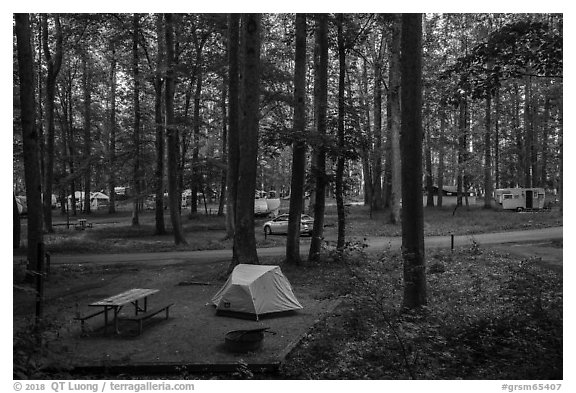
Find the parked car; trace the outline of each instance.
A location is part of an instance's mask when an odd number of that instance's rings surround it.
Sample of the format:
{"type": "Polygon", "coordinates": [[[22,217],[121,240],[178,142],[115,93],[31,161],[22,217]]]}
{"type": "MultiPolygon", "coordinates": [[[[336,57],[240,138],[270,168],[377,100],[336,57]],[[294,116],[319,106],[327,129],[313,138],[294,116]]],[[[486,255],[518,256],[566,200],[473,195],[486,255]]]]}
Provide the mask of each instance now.
{"type": "MultiPolygon", "coordinates": [[[[276,234],[287,234],[288,228],[289,214],[282,214],[272,220],[268,221],[264,223],[263,228],[265,235],[276,234]]],[[[302,213],[301,217],[300,234],[311,234],[313,229],[313,225],[314,219],[308,215],[302,213]]]]}

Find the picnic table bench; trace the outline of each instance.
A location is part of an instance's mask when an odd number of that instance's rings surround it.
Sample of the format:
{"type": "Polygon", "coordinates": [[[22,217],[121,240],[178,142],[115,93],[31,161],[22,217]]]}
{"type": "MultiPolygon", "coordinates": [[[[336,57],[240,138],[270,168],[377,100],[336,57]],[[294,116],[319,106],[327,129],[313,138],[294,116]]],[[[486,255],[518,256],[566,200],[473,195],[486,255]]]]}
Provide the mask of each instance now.
{"type": "Polygon", "coordinates": [[[115,333],[119,335],[118,321],[120,312],[125,305],[134,304],[134,315],[122,319],[138,322],[138,334],[141,334],[143,329],[143,321],[156,315],[165,310],[167,320],[169,316],[169,308],[174,304],[172,303],[148,310],[148,297],[158,292],[158,289],[152,289],[134,288],[116,295],[91,303],[88,307],[100,308],[96,311],[82,316],[78,315],[75,319],[81,321],[81,332],[85,333],[85,321],[100,314],[104,314],[104,330],[106,334],[109,323],[108,311],[113,310],[113,324],[115,333]]]}
{"type": "Polygon", "coordinates": [[[85,219],[78,219],[76,224],[75,225],[75,229],[79,230],[83,230],[87,228],[92,228],[93,226],[93,224],[89,222],[85,219]]]}

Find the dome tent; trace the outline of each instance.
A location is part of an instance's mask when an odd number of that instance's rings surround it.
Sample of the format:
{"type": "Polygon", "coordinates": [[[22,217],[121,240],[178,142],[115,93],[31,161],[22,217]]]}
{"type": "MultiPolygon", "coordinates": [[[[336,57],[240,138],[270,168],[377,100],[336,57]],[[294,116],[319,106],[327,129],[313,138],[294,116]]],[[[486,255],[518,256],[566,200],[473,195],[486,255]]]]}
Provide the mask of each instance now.
{"type": "Polygon", "coordinates": [[[238,264],[234,269],[221,289],[212,297],[212,303],[216,306],[217,314],[224,314],[241,317],[249,317],[257,319],[262,315],[266,314],[296,310],[303,308],[296,298],[289,282],[282,272],[279,266],[271,265],[238,264]]]}

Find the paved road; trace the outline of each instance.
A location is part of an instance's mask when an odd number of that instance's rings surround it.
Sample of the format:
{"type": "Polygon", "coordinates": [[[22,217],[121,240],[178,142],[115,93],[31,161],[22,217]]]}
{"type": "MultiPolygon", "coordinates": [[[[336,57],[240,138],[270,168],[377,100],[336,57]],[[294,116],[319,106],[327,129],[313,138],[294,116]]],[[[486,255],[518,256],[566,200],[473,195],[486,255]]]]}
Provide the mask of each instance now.
{"type": "MultiPolygon", "coordinates": [[[[231,250],[207,250],[205,251],[182,251],[151,253],[138,253],[75,255],[52,255],[50,264],[130,264],[165,265],[183,263],[206,264],[231,260],[231,250]]],[[[493,245],[498,244],[536,242],[563,238],[563,227],[555,227],[533,230],[493,233],[458,236],[454,236],[454,247],[470,246],[474,241],[480,245],[493,245]]],[[[379,252],[387,250],[400,250],[401,244],[401,239],[397,237],[385,238],[366,238],[367,247],[366,252],[379,252]]],[[[451,248],[451,236],[438,236],[436,237],[426,237],[425,242],[426,248],[451,248]]],[[[264,257],[285,255],[285,247],[273,247],[258,249],[258,255],[264,257]]],[[[301,245],[301,251],[305,256],[308,250],[307,246],[301,245]]]]}

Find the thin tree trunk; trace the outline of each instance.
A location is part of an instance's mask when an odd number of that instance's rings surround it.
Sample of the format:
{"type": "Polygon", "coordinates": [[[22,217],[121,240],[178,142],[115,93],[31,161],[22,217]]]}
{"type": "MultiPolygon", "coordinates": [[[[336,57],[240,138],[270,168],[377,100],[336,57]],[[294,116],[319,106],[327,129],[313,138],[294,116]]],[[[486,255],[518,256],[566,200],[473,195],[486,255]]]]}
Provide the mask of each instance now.
{"type": "Polygon", "coordinates": [[[162,111],[162,88],[164,79],[162,70],[165,53],[165,41],[163,36],[162,17],[159,13],[156,17],[157,45],[158,45],[156,63],[156,72],[154,81],[155,99],[155,121],[156,133],[155,144],[156,156],[155,179],[155,235],[164,235],[166,231],[164,219],[164,157],[165,151],[163,118],[162,111]]]}
{"type": "Polygon", "coordinates": [[[495,93],[495,112],[494,127],[495,131],[494,140],[494,157],[495,179],[495,184],[496,188],[500,188],[500,153],[499,149],[500,141],[499,125],[500,115],[500,89],[497,89],[495,93]]]}
{"type": "Polygon", "coordinates": [[[192,178],[193,180],[191,189],[192,193],[191,198],[191,213],[194,214],[198,212],[197,193],[202,189],[201,185],[202,181],[199,164],[200,127],[200,101],[202,89],[202,83],[201,48],[200,52],[197,56],[197,64],[196,83],[194,95],[193,129],[193,137],[192,160],[193,171],[192,178]]]}
{"type": "Polygon", "coordinates": [[[402,196],[404,212],[402,216],[402,253],[404,261],[404,286],[403,307],[409,309],[420,307],[427,304],[426,289],[425,260],[422,195],[422,103],[422,25],[421,14],[402,14],[401,62],[402,66],[402,80],[401,95],[402,117],[401,145],[402,153],[402,196]]]}
{"type": "Polygon", "coordinates": [[[170,214],[173,230],[175,244],[187,244],[182,229],[180,211],[181,197],[178,185],[179,141],[179,132],[174,120],[174,94],[176,79],[174,65],[174,36],[173,15],[168,13],[165,17],[166,60],[166,85],[165,92],[166,118],[168,161],[168,186],[170,214]]]}
{"type": "Polygon", "coordinates": [[[431,137],[431,132],[428,121],[426,127],[425,133],[426,137],[425,152],[425,161],[426,173],[425,178],[426,184],[427,198],[426,207],[434,207],[433,188],[433,174],[431,152],[432,148],[431,137]]]}
{"type": "Polygon", "coordinates": [[[402,189],[401,182],[401,166],[400,143],[401,115],[400,94],[401,84],[400,55],[401,33],[401,16],[395,13],[394,17],[390,50],[389,92],[390,102],[390,122],[391,154],[391,180],[390,217],[391,223],[395,225],[401,222],[401,211],[400,202],[402,189]]]}
{"type": "Polygon", "coordinates": [[[89,57],[89,55],[86,50],[82,50],[82,63],[83,67],[82,84],[84,103],[84,140],[83,157],[86,162],[84,173],[84,184],[83,211],[86,215],[91,213],[90,199],[91,189],[91,173],[92,169],[91,160],[91,90],[91,67],[89,57]]]}
{"type": "Polygon", "coordinates": [[[228,62],[229,68],[228,72],[229,108],[229,120],[227,175],[227,200],[226,225],[227,237],[231,239],[234,237],[235,229],[236,204],[238,181],[239,141],[239,56],[239,14],[229,14],[228,19],[228,28],[229,32],[228,43],[228,62]]]}
{"type": "Polygon", "coordinates": [[[110,215],[116,213],[116,195],[115,191],[116,183],[116,108],[116,97],[117,75],[116,67],[117,63],[116,53],[114,43],[112,43],[112,57],[110,67],[110,110],[109,119],[110,123],[109,142],[108,173],[109,204],[108,211],[110,215]]]}
{"type": "Polygon", "coordinates": [[[141,115],[140,110],[140,89],[139,62],[138,47],[139,25],[139,15],[135,13],[133,17],[132,67],[133,71],[134,85],[133,93],[134,115],[133,144],[134,142],[134,163],[133,172],[134,196],[132,216],[132,226],[139,226],[139,205],[141,190],[140,157],[141,153],[140,140],[140,119],[141,115]]]}
{"type": "Polygon", "coordinates": [[[520,93],[518,83],[514,80],[513,87],[514,91],[513,100],[513,126],[515,137],[517,157],[515,168],[515,178],[516,186],[521,185],[528,186],[523,182],[525,181],[524,172],[524,163],[525,159],[524,148],[524,143],[521,129],[520,128],[520,93]]]}
{"type": "Polygon", "coordinates": [[[363,111],[365,117],[364,122],[364,131],[366,140],[362,147],[362,155],[364,175],[364,204],[370,207],[370,214],[372,213],[373,205],[372,201],[374,192],[373,189],[373,175],[371,158],[372,133],[370,123],[370,112],[368,104],[368,81],[366,60],[364,59],[362,68],[361,99],[363,111]]]}
{"type": "Polygon", "coordinates": [[[299,265],[301,263],[300,252],[300,231],[301,215],[303,208],[304,189],[306,162],[306,142],[305,138],[306,114],[306,14],[296,14],[295,29],[296,29],[295,56],[294,87],[294,98],[295,106],[294,110],[293,129],[294,134],[291,181],[289,216],[288,229],[286,245],[286,259],[287,263],[299,265]]]}
{"type": "Polygon", "coordinates": [[[236,202],[236,214],[234,240],[234,247],[236,254],[231,262],[229,269],[231,271],[236,264],[259,264],[256,247],[254,217],[254,201],[256,185],[258,150],[258,140],[260,89],[260,48],[261,14],[242,14],[242,37],[241,41],[242,61],[240,108],[241,117],[239,132],[239,147],[238,184],[236,202]]]}
{"type": "Polygon", "coordinates": [[[465,97],[461,97],[459,102],[458,139],[458,153],[457,196],[457,207],[462,206],[462,198],[464,183],[465,169],[467,141],[466,133],[467,134],[466,112],[467,100],[465,97]]]}
{"type": "Polygon", "coordinates": [[[382,48],[380,48],[376,56],[374,64],[374,100],[373,104],[374,116],[374,129],[373,134],[375,142],[373,161],[373,183],[372,187],[373,195],[372,204],[375,211],[381,210],[383,206],[382,187],[382,157],[383,153],[382,142],[382,70],[382,48]]]}
{"type": "Polygon", "coordinates": [[[221,103],[222,125],[222,161],[221,180],[218,211],[217,215],[220,216],[224,215],[224,212],[226,204],[226,185],[227,173],[226,169],[227,161],[227,152],[228,144],[227,137],[228,139],[227,122],[227,104],[226,100],[227,96],[227,79],[224,75],[221,90],[221,103]]]}
{"type": "Polygon", "coordinates": [[[17,195],[13,194],[13,249],[17,249],[20,248],[21,236],[21,228],[20,215],[18,207],[18,204],[16,200],[16,196],[17,195]]]}
{"type": "Polygon", "coordinates": [[[323,239],[325,204],[326,172],[325,165],[326,155],[325,142],[321,140],[326,133],[327,111],[327,79],[328,57],[328,29],[327,14],[316,14],[316,37],[314,63],[315,73],[314,92],[316,124],[316,128],[320,141],[315,148],[312,172],[315,182],[314,221],[312,237],[309,252],[309,261],[317,261],[320,256],[320,252],[323,239]]]}
{"type": "Polygon", "coordinates": [[[27,252],[30,271],[40,268],[37,251],[38,245],[43,242],[42,223],[42,217],[41,186],[39,160],[39,136],[36,129],[35,118],[33,59],[31,44],[31,36],[29,14],[14,14],[18,64],[18,69],[22,134],[24,159],[24,164],[27,204],[27,252]]]}
{"type": "Polygon", "coordinates": [[[48,23],[46,15],[42,19],[43,40],[44,54],[47,64],[46,87],[46,98],[45,102],[46,108],[46,127],[47,133],[46,156],[46,161],[44,181],[44,221],[45,229],[49,232],[53,232],[52,221],[52,196],[54,169],[54,151],[55,129],[54,110],[56,83],[56,79],[60,70],[63,55],[62,42],[62,32],[59,14],[54,16],[54,21],[56,29],[56,50],[53,58],[51,54],[48,42],[48,23]]]}
{"type": "Polygon", "coordinates": [[[532,187],[531,159],[533,146],[533,129],[531,119],[532,105],[531,107],[532,93],[532,87],[531,78],[527,77],[525,81],[524,100],[524,124],[525,142],[524,149],[525,147],[524,158],[524,183],[526,188],[532,187]]]}
{"type": "Polygon", "coordinates": [[[486,99],[485,134],[485,141],[484,145],[485,151],[484,176],[484,190],[485,194],[484,199],[484,208],[488,209],[492,208],[492,195],[493,191],[492,174],[491,140],[491,98],[489,95],[486,99]]]}
{"type": "Polygon", "coordinates": [[[443,203],[443,192],[444,180],[445,162],[444,164],[445,156],[445,147],[446,139],[445,135],[446,131],[446,121],[445,104],[443,100],[440,104],[440,131],[439,135],[438,158],[439,162],[438,166],[437,179],[438,192],[437,199],[437,207],[442,207],[443,203]]]}
{"type": "Polygon", "coordinates": [[[336,174],[335,181],[338,224],[337,251],[343,251],[345,244],[345,226],[344,185],[345,147],[345,85],[346,63],[346,49],[344,39],[343,25],[344,19],[344,14],[338,14],[337,18],[338,40],[339,73],[338,94],[338,148],[339,154],[337,160],[336,174]]]}
{"type": "Polygon", "coordinates": [[[545,98],[544,109],[542,124],[542,153],[540,165],[540,186],[548,188],[549,185],[547,177],[548,177],[547,167],[548,163],[549,133],[550,119],[550,97],[546,96],[545,98]]]}

